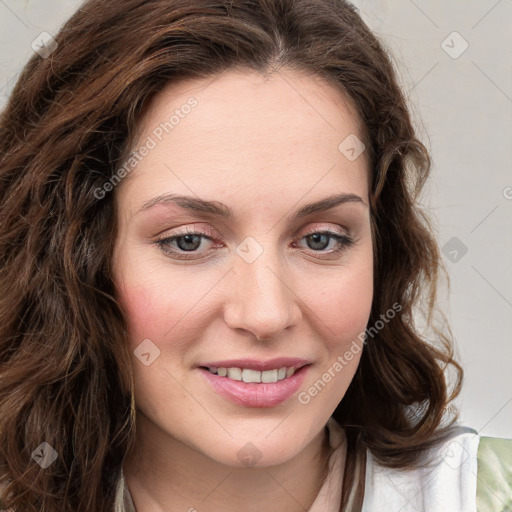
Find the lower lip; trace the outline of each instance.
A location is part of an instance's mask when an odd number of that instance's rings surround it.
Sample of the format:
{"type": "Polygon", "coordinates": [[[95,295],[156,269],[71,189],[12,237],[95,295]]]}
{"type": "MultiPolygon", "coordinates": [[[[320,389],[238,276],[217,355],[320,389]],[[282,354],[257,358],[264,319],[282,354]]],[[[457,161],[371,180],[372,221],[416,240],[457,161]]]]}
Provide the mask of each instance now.
{"type": "Polygon", "coordinates": [[[246,383],[242,381],[236,381],[225,377],[221,377],[203,368],[199,368],[201,373],[207,381],[219,394],[235,403],[246,407],[265,408],[272,407],[280,404],[288,399],[295,394],[302,384],[309,369],[309,364],[296,371],[292,376],[274,383],[246,383]]]}

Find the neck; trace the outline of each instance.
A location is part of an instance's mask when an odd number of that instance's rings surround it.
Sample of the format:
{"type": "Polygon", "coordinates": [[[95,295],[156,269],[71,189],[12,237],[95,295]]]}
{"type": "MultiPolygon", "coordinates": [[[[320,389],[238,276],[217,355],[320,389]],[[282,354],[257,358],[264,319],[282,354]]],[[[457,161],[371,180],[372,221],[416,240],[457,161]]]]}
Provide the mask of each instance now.
{"type": "Polygon", "coordinates": [[[264,510],[270,512],[303,512],[309,509],[316,497],[327,474],[327,461],[331,451],[326,428],[322,430],[299,454],[284,463],[269,467],[235,467],[224,465],[171,437],[140,415],[137,421],[137,439],[134,450],[128,455],[123,469],[125,478],[137,512],[185,511],[236,512],[243,510],[248,512],[264,510]]]}

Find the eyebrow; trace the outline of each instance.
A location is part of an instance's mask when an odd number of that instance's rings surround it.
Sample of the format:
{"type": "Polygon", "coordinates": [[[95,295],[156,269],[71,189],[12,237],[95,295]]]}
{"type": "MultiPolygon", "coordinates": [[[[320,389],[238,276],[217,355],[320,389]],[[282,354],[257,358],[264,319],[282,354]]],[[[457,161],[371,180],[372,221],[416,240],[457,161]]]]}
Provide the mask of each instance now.
{"type": "MultiPolygon", "coordinates": [[[[235,215],[231,208],[218,201],[210,201],[191,196],[172,194],[163,194],[152,199],[145,203],[139,211],[140,212],[147,210],[157,205],[166,205],[175,204],[180,207],[189,210],[228,220],[233,219],[235,215]]],[[[296,220],[310,215],[314,213],[331,209],[339,205],[350,203],[359,203],[367,207],[365,202],[358,195],[351,193],[340,193],[342,194],[333,195],[318,201],[304,205],[294,214],[291,220],[296,220]]]]}

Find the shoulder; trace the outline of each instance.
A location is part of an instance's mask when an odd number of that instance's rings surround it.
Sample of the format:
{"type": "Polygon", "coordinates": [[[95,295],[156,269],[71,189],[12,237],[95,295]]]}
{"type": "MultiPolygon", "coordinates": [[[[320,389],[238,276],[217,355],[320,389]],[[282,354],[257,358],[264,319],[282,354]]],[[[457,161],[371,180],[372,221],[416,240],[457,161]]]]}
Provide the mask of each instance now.
{"type": "Polygon", "coordinates": [[[481,437],[477,454],[478,471],[477,478],[477,512],[512,511],[512,439],[508,439],[491,437],[481,437]]]}
{"type": "Polygon", "coordinates": [[[503,512],[512,511],[512,486],[511,482],[512,454],[512,440],[480,436],[475,429],[459,425],[450,438],[427,454],[432,462],[422,467],[404,470],[394,470],[380,465],[373,457],[371,452],[367,451],[366,479],[363,512],[371,512],[384,509],[408,511],[442,512],[446,510],[462,512],[503,512]]]}

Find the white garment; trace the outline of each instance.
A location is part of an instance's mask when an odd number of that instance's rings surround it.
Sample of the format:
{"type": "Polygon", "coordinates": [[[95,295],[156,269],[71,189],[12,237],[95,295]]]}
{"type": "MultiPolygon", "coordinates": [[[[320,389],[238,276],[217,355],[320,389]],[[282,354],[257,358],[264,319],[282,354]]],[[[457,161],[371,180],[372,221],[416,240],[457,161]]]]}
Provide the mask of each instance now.
{"type": "Polygon", "coordinates": [[[401,471],[383,467],[376,462],[371,453],[367,450],[365,490],[362,512],[380,512],[384,511],[403,512],[477,512],[476,502],[477,482],[477,454],[480,437],[475,431],[469,432],[462,428],[461,432],[436,449],[436,458],[429,467],[401,471]]]}

